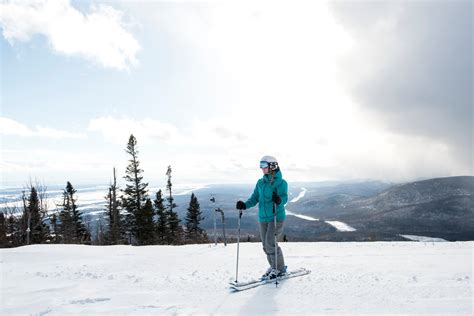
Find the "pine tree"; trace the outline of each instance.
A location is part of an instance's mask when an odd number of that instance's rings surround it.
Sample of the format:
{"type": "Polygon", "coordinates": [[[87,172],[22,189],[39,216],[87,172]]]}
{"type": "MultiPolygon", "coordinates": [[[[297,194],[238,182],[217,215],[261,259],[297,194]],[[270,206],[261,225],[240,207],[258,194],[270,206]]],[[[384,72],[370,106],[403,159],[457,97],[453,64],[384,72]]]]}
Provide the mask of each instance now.
{"type": "Polygon", "coordinates": [[[168,225],[168,221],[166,209],[164,205],[164,200],[162,196],[161,188],[156,194],[156,198],[154,201],[154,206],[157,217],[156,226],[156,240],[158,244],[167,244],[168,225]]]}
{"type": "Polygon", "coordinates": [[[39,244],[44,243],[48,240],[49,236],[49,226],[45,222],[45,212],[42,211],[39,197],[38,193],[35,187],[31,187],[31,191],[28,200],[27,208],[29,213],[31,234],[30,244],[39,244]]]}
{"type": "Polygon", "coordinates": [[[202,212],[200,210],[200,205],[196,196],[192,193],[188,209],[187,210],[187,214],[185,219],[186,225],[186,229],[185,233],[186,241],[189,243],[203,243],[208,241],[206,232],[199,226],[201,220],[203,220],[202,216],[202,212]]]}
{"type": "Polygon", "coordinates": [[[129,164],[126,169],[126,174],[124,178],[128,182],[124,191],[124,195],[122,199],[123,208],[127,211],[126,218],[126,224],[128,233],[136,239],[141,228],[138,225],[137,216],[141,211],[148,197],[148,193],[147,189],[148,183],[144,183],[142,174],[143,170],[139,168],[138,151],[136,148],[137,142],[136,138],[131,134],[129,140],[126,151],[131,157],[129,161],[129,164]]]}
{"type": "Polygon", "coordinates": [[[63,202],[60,206],[63,208],[59,214],[60,226],[59,230],[60,236],[60,242],[68,244],[78,242],[75,238],[75,230],[72,212],[72,208],[76,208],[74,197],[75,190],[73,189],[71,190],[72,187],[68,181],[66,189],[63,192],[63,202]],[[68,193],[68,187],[70,191],[68,193]]]}
{"type": "Polygon", "coordinates": [[[55,214],[53,214],[50,221],[52,230],[51,238],[51,242],[54,243],[58,243],[60,240],[58,233],[59,235],[59,233],[57,221],[57,215],[55,214]]]}
{"type": "Polygon", "coordinates": [[[0,212],[0,248],[5,248],[8,246],[7,237],[7,229],[6,220],[3,212],[0,212]]]}
{"type": "Polygon", "coordinates": [[[113,168],[113,183],[109,187],[109,191],[106,197],[108,202],[106,211],[107,215],[108,229],[106,233],[104,238],[107,244],[111,244],[114,245],[123,243],[123,221],[122,216],[120,213],[120,204],[117,198],[117,192],[118,188],[116,182],[116,175],[115,168],[113,168]]]}
{"type": "Polygon", "coordinates": [[[78,209],[76,204],[76,200],[74,194],[77,192],[69,181],[63,193],[63,204],[61,205],[63,208],[59,215],[61,223],[60,226],[60,231],[64,243],[90,243],[90,234],[87,229],[82,219],[82,213],[78,209]]]}
{"type": "Polygon", "coordinates": [[[136,218],[137,222],[137,227],[139,227],[139,230],[137,234],[137,241],[139,245],[150,245],[154,244],[154,235],[155,227],[153,219],[154,215],[153,209],[153,205],[151,199],[147,199],[144,206],[140,210],[137,214],[136,218]]]}
{"type": "Polygon", "coordinates": [[[19,211],[16,206],[11,209],[9,209],[7,218],[6,219],[6,231],[8,247],[16,247],[24,245],[24,231],[22,227],[22,223],[21,219],[14,215],[19,211]]]}
{"type": "Polygon", "coordinates": [[[22,244],[28,245],[30,244],[31,228],[30,230],[31,215],[28,208],[27,203],[27,197],[25,191],[22,191],[23,212],[21,217],[19,221],[20,228],[22,239],[22,244]]]}
{"type": "Polygon", "coordinates": [[[92,244],[97,245],[103,245],[110,244],[110,243],[107,239],[108,230],[107,232],[105,226],[103,223],[103,218],[100,214],[98,220],[98,224],[96,227],[96,233],[95,238],[92,242],[92,244]]]}
{"type": "Polygon", "coordinates": [[[167,238],[168,244],[180,244],[181,242],[183,232],[180,224],[180,220],[177,213],[172,210],[178,206],[174,203],[174,199],[172,195],[172,181],[171,183],[172,171],[171,166],[168,167],[166,174],[168,176],[167,187],[169,194],[167,198],[168,204],[167,219],[168,217],[168,233],[167,238]]]}

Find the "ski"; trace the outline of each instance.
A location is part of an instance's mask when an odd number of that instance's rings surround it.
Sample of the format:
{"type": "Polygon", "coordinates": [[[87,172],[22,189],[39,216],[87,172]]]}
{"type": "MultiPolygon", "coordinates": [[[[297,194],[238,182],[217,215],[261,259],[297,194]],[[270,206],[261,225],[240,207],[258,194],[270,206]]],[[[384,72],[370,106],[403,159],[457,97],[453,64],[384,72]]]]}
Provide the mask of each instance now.
{"type": "MultiPolygon", "coordinates": [[[[235,281],[230,282],[229,284],[231,289],[235,290],[236,291],[241,291],[246,290],[260,286],[266,284],[270,284],[275,282],[275,279],[256,279],[258,280],[253,280],[244,282],[240,282],[236,283],[235,281]]],[[[306,275],[310,273],[311,273],[311,271],[304,268],[301,268],[296,270],[290,271],[286,273],[282,276],[278,277],[278,281],[281,281],[290,278],[306,275]]]]}

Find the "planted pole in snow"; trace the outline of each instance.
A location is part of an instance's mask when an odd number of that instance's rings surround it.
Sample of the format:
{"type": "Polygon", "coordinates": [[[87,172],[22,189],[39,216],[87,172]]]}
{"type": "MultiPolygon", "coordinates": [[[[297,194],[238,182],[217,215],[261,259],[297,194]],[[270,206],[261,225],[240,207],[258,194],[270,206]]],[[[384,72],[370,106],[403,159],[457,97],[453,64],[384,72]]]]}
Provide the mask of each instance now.
{"type": "Polygon", "coordinates": [[[225,232],[225,218],[223,210],[222,210],[219,208],[218,208],[214,211],[217,212],[221,213],[223,229],[223,231],[224,245],[227,246],[227,244],[225,232]]]}
{"type": "MultiPolygon", "coordinates": [[[[217,245],[217,237],[216,220],[216,215],[214,211],[213,214],[214,230],[214,241],[216,247],[217,245]]],[[[209,200],[213,203],[215,203],[215,198],[213,197],[209,200]]]]}
{"type": "Polygon", "coordinates": [[[23,195],[22,197],[25,214],[27,216],[26,221],[26,225],[27,227],[25,233],[26,231],[26,244],[29,245],[30,243],[30,236],[31,228],[30,230],[31,220],[31,213],[29,209],[26,204],[26,200],[25,191],[22,191],[23,195]]]}
{"type": "MultiPolygon", "coordinates": [[[[277,269],[278,265],[278,253],[277,234],[277,224],[276,207],[276,203],[273,203],[274,224],[274,237],[275,255],[275,269],[277,269]]],[[[278,275],[276,275],[275,280],[275,284],[277,288],[278,286],[278,275]]]]}
{"type": "Polygon", "coordinates": [[[235,283],[238,284],[238,271],[239,257],[239,253],[240,235],[240,223],[242,215],[242,210],[239,210],[238,225],[238,231],[237,248],[237,256],[236,273],[236,278],[235,283]]]}

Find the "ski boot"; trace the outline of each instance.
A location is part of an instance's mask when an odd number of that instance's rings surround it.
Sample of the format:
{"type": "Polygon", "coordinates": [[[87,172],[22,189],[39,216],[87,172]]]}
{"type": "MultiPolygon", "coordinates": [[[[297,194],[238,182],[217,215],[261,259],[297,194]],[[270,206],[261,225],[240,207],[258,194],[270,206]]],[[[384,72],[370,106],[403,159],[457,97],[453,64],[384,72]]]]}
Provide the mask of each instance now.
{"type": "Polygon", "coordinates": [[[285,266],[281,269],[283,270],[273,269],[271,269],[267,276],[267,279],[274,279],[278,277],[280,277],[286,274],[287,268],[287,266],[285,266]]]}
{"type": "Polygon", "coordinates": [[[268,278],[268,277],[272,271],[274,269],[271,267],[269,267],[265,273],[261,276],[261,280],[269,279],[268,278]]]}

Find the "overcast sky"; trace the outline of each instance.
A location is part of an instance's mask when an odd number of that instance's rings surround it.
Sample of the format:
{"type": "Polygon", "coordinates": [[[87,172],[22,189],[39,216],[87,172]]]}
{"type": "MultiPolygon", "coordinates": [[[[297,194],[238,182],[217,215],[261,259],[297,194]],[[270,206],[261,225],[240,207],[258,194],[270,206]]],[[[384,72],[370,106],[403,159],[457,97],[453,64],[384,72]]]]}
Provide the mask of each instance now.
{"type": "Polygon", "coordinates": [[[47,183],[109,183],[114,165],[122,178],[128,158],[124,150],[131,132],[137,137],[139,153],[146,182],[164,183],[167,165],[173,166],[175,183],[251,183],[261,176],[258,162],[262,155],[276,155],[285,178],[290,181],[373,179],[389,181],[409,181],[422,178],[473,174],[472,1],[339,1],[335,2],[307,1],[79,1],[56,0],[52,1],[0,1],[1,55],[1,113],[0,118],[2,186],[25,183],[31,177],[47,183]]]}

